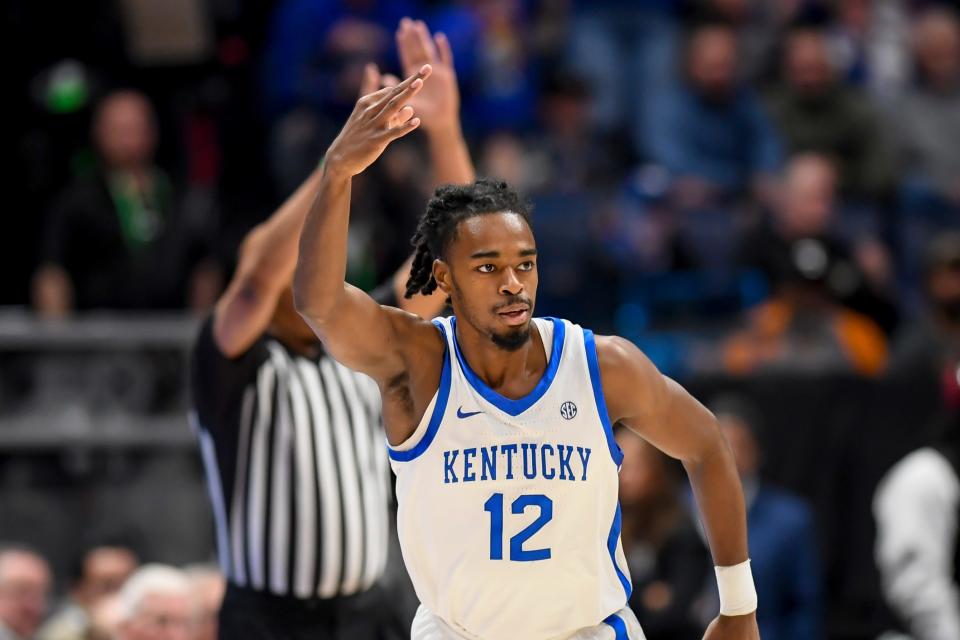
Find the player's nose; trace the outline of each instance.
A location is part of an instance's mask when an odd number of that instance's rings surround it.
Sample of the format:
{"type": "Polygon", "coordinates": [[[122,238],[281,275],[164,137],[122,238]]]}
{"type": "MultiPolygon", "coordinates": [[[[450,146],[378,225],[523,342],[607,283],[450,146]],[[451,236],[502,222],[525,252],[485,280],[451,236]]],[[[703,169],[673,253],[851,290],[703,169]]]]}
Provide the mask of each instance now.
{"type": "Polygon", "coordinates": [[[517,295],[523,291],[523,284],[517,276],[515,270],[511,268],[503,269],[504,278],[500,285],[499,292],[506,295],[517,295]]]}

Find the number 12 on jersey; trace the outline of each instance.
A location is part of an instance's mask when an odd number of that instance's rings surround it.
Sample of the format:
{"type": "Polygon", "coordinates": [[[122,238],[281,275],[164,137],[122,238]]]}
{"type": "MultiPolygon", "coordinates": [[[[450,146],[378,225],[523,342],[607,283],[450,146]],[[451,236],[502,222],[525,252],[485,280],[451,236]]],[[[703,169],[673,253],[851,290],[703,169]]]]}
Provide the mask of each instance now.
{"type": "MultiPolygon", "coordinates": [[[[529,506],[539,508],[539,516],[529,525],[510,539],[510,560],[520,562],[534,561],[550,559],[552,551],[548,548],[540,549],[524,549],[523,545],[553,518],[553,504],[550,498],[541,494],[524,494],[516,498],[511,505],[511,512],[515,515],[522,515],[529,506]]],[[[484,510],[490,514],[491,523],[490,532],[490,560],[503,560],[503,541],[504,497],[502,493],[494,493],[484,504],[484,510]]]]}

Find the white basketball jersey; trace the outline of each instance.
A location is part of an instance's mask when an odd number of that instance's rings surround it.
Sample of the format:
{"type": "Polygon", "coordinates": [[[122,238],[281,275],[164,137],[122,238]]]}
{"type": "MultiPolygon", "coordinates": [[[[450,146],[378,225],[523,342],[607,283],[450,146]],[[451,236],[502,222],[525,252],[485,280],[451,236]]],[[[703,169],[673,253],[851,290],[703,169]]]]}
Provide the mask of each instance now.
{"type": "Polygon", "coordinates": [[[388,451],[397,477],[398,530],[405,563],[422,604],[463,637],[487,640],[543,640],[568,637],[583,627],[619,623],[613,615],[624,607],[632,589],[620,541],[621,514],[618,499],[618,470],[623,455],[615,441],[603,397],[593,333],[565,320],[535,319],[549,360],[542,378],[529,396],[511,400],[490,389],[470,368],[456,342],[456,317],[434,319],[448,343],[439,388],[415,433],[405,443],[388,451]]]}

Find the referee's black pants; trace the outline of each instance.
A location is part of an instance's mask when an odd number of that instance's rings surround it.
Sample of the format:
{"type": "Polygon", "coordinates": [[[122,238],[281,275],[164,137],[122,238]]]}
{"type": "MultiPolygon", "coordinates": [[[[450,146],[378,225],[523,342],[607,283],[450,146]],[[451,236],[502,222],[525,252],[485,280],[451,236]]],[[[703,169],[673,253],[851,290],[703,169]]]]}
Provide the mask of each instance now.
{"type": "Polygon", "coordinates": [[[232,585],[228,585],[219,616],[219,640],[398,640],[409,636],[409,629],[400,629],[384,590],[380,585],[360,594],[340,598],[304,600],[291,597],[281,597],[232,585]]]}

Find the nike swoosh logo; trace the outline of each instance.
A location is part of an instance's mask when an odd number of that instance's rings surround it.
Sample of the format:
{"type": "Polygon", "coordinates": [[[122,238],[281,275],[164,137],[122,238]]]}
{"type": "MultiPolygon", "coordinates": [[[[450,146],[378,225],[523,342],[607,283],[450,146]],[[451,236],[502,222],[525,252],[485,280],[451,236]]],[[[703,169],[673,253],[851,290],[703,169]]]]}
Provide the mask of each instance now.
{"type": "Polygon", "coordinates": [[[471,417],[478,414],[483,413],[482,411],[468,412],[463,412],[462,406],[457,409],[457,418],[463,419],[471,417]]]}

